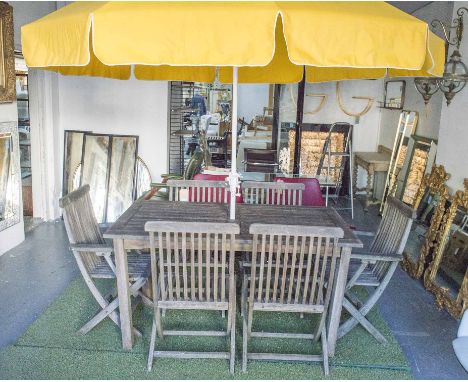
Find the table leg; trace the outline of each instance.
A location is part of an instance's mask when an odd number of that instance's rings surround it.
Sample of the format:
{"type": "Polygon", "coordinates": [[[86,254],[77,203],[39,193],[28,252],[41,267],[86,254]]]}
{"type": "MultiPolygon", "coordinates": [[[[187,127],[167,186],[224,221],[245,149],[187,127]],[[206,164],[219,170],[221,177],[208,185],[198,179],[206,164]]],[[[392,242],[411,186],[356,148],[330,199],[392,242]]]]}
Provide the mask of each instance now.
{"type": "Polygon", "coordinates": [[[129,282],[128,271],[127,254],[124,245],[123,239],[114,239],[114,249],[116,268],[117,286],[119,302],[120,322],[122,337],[122,348],[129,351],[133,345],[133,331],[131,302],[129,290],[129,282]]]}
{"type": "Polygon", "coordinates": [[[351,196],[355,197],[356,192],[357,188],[358,168],[358,164],[356,160],[354,158],[353,163],[353,185],[352,183],[353,189],[353,195],[351,196]]]}
{"type": "Polygon", "coordinates": [[[343,299],[347,282],[348,271],[350,259],[351,249],[352,248],[344,247],[341,251],[338,274],[336,280],[331,308],[329,312],[330,316],[328,328],[328,344],[329,356],[333,358],[335,351],[338,331],[340,323],[343,299]]]}
{"type": "Polygon", "coordinates": [[[368,207],[373,197],[373,189],[374,173],[374,169],[372,165],[369,165],[367,169],[368,176],[367,181],[366,191],[365,206],[364,210],[368,212],[368,207]]]}

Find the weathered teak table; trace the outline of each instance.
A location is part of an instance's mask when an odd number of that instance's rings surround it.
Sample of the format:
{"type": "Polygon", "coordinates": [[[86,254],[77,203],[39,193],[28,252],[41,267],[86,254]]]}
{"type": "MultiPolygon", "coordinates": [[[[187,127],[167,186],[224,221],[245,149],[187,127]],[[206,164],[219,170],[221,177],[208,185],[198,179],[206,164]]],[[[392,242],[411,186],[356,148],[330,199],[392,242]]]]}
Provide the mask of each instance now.
{"type": "Polygon", "coordinates": [[[354,152],[353,187],[354,192],[363,190],[357,188],[357,178],[358,166],[361,166],[367,173],[367,185],[365,188],[366,193],[365,200],[364,210],[367,211],[369,205],[374,204],[373,200],[374,186],[374,177],[376,172],[387,172],[389,168],[391,155],[391,151],[382,146],[379,146],[379,152],[354,152]]]}
{"type": "MultiPolygon", "coordinates": [[[[113,239],[115,254],[118,293],[120,304],[120,315],[123,349],[131,349],[133,345],[132,314],[129,286],[127,260],[127,250],[134,249],[144,249],[149,247],[149,236],[144,230],[145,223],[152,220],[229,222],[228,205],[216,204],[159,201],[153,200],[145,201],[141,199],[135,202],[107,231],[103,237],[113,239]]],[[[329,320],[328,329],[330,356],[334,355],[336,341],[351,252],[352,247],[363,247],[361,243],[334,209],[330,207],[327,208],[288,206],[248,205],[238,204],[236,214],[236,221],[240,226],[240,232],[236,241],[236,251],[252,251],[252,239],[249,233],[249,228],[252,223],[281,224],[340,227],[344,230],[344,237],[339,243],[342,248],[341,255],[329,320]]]]}

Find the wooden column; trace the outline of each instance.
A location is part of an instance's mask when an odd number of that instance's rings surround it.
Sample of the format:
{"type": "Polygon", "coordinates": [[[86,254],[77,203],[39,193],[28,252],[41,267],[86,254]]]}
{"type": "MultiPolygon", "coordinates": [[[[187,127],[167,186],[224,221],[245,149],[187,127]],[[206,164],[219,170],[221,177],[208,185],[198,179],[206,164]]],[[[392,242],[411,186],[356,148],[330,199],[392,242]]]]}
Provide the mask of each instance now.
{"type": "Polygon", "coordinates": [[[293,174],[298,176],[300,169],[300,162],[301,140],[302,129],[303,117],[304,101],[305,93],[305,68],[304,66],[302,79],[298,85],[297,110],[296,117],[295,134],[294,155],[293,174]]]}

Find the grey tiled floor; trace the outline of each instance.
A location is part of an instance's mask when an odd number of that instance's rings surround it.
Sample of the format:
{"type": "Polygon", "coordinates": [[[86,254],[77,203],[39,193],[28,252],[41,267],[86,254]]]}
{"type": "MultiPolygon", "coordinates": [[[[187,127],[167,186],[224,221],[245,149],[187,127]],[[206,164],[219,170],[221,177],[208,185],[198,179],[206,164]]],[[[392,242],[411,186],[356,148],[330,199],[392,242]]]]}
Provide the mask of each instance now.
{"type": "MultiPolygon", "coordinates": [[[[73,257],[68,251],[68,242],[62,221],[42,223],[26,234],[26,241],[0,257],[0,348],[14,343],[17,339],[28,327],[66,287],[78,273],[73,257]]],[[[451,342],[456,336],[458,322],[444,311],[440,311],[436,308],[432,295],[425,290],[419,281],[414,280],[399,268],[378,305],[382,313],[402,347],[409,361],[415,379],[467,379],[468,375],[458,362],[453,352],[451,342]]],[[[348,212],[341,212],[346,220],[360,230],[374,231],[380,222],[376,209],[372,208],[368,213],[364,213],[360,203],[356,201],[355,218],[352,222],[348,212]]]]}

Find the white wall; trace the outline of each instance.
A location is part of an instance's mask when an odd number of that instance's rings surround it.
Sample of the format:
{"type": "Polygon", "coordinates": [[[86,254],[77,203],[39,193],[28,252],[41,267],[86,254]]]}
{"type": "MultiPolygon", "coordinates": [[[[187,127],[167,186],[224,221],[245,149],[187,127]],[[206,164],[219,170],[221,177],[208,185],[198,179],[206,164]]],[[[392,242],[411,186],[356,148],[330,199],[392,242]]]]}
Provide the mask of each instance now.
{"type": "MultiPolygon", "coordinates": [[[[377,151],[380,120],[380,110],[377,106],[378,97],[382,92],[382,80],[360,80],[358,81],[341,81],[341,93],[344,106],[349,111],[354,113],[362,110],[368,102],[364,100],[355,100],[351,98],[354,96],[362,96],[375,98],[374,105],[367,114],[361,117],[358,124],[355,123],[355,119],[342,112],[338,105],[336,98],[336,82],[316,84],[306,84],[304,110],[304,123],[323,123],[348,122],[354,125],[354,151],[377,151]],[[308,111],[316,109],[321,98],[306,96],[310,93],[319,94],[326,94],[328,97],[324,106],[318,113],[313,115],[307,114],[308,111]]],[[[287,85],[282,87],[280,117],[280,122],[295,122],[296,118],[297,85],[287,85]]]]}
{"type": "MultiPolygon", "coordinates": [[[[402,78],[406,83],[406,94],[405,98],[404,109],[412,111],[417,111],[419,114],[419,120],[416,133],[418,135],[434,139],[438,139],[441,114],[441,110],[444,97],[441,92],[435,93],[427,105],[425,105],[422,97],[415,87],[413,78],[402,78]]],[[[444,22],[449,23],[452,17],[453,2],[440,1],[431,3],[413,13],[414,16],[428,23],[435,19],[439,19],[444,22]]],[[[382,118],[381,122],[379,144],[392,148],[396,132],[399,116],[399,111],[382,109],[382,118]]],[[[443,35],[441,28],[432,30],[442,37],[443,35]]]]}
{"type": "Polygon", "coordinates": [[[55,1],[12,1],[8,3],[13,7],[14,17],[14,33],[15,49],[21,50],[21,41],[20,28],[24,25],[36,20],[41,17],[54,11],[57,9],[55,1]]]}
{"type": "Polygon", "coordinates": [[[59,108],[60,114],[59,123],[62,136],[64,130],[89,130],[97,133],[120,134],[130,134],[139,136],[139,155],[145,161],[149,168],[154,181],[160,181],[160,174],[167,172],[167,137],[168,83],[163,81],[141,81],[134,79],[126,81],[89,77],[59,76],[59,108]]]}
{"type": "MultiPolygon", "coordinates": [[[[438,150],[436,162],[445,166],[446,171],[452,176],[446,183],[452,192],[464,189],[463,179],[468,177],[468,162],[467,158],[468,148],[468,129],[467,122],[468,100],[468,88],[465,87],[460,93],[456,94],[449,107],[445,102],[442,105],[438,150]]],[[[468,59],[468,39],[466,35],[468,33],[465,29],[465,35],[460,47],[464,62],[466,63],[468,59]]],[[[468,7],[468,2],[455,2],[454,7],[453,17],[456,17],[456,10],[461,6],[468,7]]]]}
{"type": "MultiPolygon", "coordinates": [[[[20,194],[20,222],[4,230],[0,231],[0,255],[19,244],[24,240],[24,228],[22,207],[22,203],[21,190],[19,190],[20,194]]],[[[4,104],[0,104],[0,122],[6,122],[17,121],[17,108],[16,101],[12,103],[4,104]]]]}
{"type": "Polygon", "coordinates": [[[246,122],[250,123],[251,120],[257,115],[263,115],[263,107],[268,107],[269,97],[269,84],[240,84],[238,87],[238,114],[239,118],[244,118],[246,122]]]}
{"type": "MultiPolygon", "coordinates": [[[[55,10],[55,2],[8,2],[13,8],[14,36],[14,40],[15,50],[21,50],[21,45],[20,30],[21,26],[41,17],[46,14],[55,10]]],[[[24,225],[22,213],[22,204],[21,189],[20,192],[20,202],[21,206],[20,213],[21,218],[19,223],[0,232],[0,255],[19,244],[24,240],[24,225]]],[[[0,104],[0,122],[17,121],[18,118],[16,102],[6,104],[0,104]]]]}

